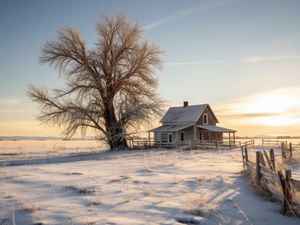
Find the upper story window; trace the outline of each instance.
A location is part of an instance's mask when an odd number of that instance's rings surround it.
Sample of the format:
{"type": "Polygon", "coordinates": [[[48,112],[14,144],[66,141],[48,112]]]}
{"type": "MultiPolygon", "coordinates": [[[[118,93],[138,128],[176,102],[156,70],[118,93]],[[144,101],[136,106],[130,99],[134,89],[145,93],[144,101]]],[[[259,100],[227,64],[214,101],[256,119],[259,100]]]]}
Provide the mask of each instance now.
{"type": "Polygon", "coordinates": [[[209,114],[205,113],[203,115],[203,123],[204,125],[208,125],[208,115],[209,114]]]}

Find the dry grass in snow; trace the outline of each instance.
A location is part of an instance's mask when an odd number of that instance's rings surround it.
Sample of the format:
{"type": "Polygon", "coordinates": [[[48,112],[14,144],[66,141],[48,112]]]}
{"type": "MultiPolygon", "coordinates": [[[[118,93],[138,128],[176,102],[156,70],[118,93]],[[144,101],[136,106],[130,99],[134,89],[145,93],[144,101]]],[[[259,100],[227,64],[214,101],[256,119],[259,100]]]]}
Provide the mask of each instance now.
{"type": "Polygon", "coordinates": [[[4,167],[0,168],[0,196],[2,200],[0,204],[0,224],[12,224],[13,214],[16,224],[150,224],[290,224],[299,224],[299,219],[285,217],[280,214],[280,204],[266,201],[258,196],[248,185],[241,173],[242,167],[240,151],[209,151],[146,150],[144,151],[132,151],[105,153],[100,153],[82,161],[75,161],[60,163],[52,163],[37,165],[31,165],[4,167]]]}

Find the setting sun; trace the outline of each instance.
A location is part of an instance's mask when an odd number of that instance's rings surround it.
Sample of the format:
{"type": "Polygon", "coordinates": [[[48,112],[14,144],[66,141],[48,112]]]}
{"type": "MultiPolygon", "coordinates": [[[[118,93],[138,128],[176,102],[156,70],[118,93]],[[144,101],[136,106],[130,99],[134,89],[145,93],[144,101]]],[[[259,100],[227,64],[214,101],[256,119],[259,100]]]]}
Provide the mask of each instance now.
{"type": "Polygon", "coordinates": [[[293,92],[288,90],[276,90],[256,95],[254,95],[245,99],[245,103],[243,103],[239,106],[241,106],[240,111],[243,113],[282,113],[290,108],[292,108],[296,106],[300,103],[299,99],[295,98],[295,96],[293,92]]]}
{"type": "Polygon", "coordinates": [[[299,121],[291,115],[289,115],[288,111],[299,104],[299,100],[295,98],[292,93],[288,93],[281,91],[275,91],[273,92],[267,93],[254,97],[251,103],[245,106],[244,111],[250,114],[256,115],[256,117],[252,117],[252,121],[257,124],[268,126],[283,126],[295,124],[299,121]]]}
{"type": "Polygon", "coordinates": [[[218,113],[222,118],[223,124],[236,127],[239,131],[239,135],[254,134],[263,133],[271,135],[279,134],[284,135],[294,132],[298,129],[297,127],[300,122],[300,115],[299,111],[300,103],[300,87],[286,87],[284,88],[275,89],[238,98],[232,100],[227,102],[218,109],[218,113]]]}
{"type": "Polygon", "coordinates": [[[283,112],[289,108],[289,107],[293,107],[297,102],[296,100],[286,94],[285,95],[278,93],[268,93],[270,94],[263,95],[258,97],[257,102],[254,103],[253,110],[255,110],[259,111],[263,113],[279,113],[283,112]]]}

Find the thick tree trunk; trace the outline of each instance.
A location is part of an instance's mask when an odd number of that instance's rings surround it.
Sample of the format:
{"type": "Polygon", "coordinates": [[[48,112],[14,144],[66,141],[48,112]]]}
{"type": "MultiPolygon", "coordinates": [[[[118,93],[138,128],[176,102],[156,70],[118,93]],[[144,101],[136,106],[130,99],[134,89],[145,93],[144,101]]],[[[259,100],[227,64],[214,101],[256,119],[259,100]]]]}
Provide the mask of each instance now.
{"type": "Polygon", "coordinates": [[[123,129],[119,128],[115,128],[115,126],[112,126],[108,135],[109,135],[108,139],[108,143],[110,147],[111,150],[117,150],[128,149],[127,141],[126,140],[124,132],[123,134],[123,129]]]}
{"type": "Polygon", "coordinates": [[[113,103],[114,102],[110,101],[105,105],[105,114],[106,126],[106,130],[108,142],[109,145],[111,150],[117,150],[128,149],[128,147],[125,136],[124,129],[118,122],[116,118],[113,103]]]}
{"type": "Polygon", "coordinates": [[[109,145],[111,150],[123,150],[128,149],[128,145],[127,144],[126,139],[121,139],[117,140],[109,141],[109,145]]]}

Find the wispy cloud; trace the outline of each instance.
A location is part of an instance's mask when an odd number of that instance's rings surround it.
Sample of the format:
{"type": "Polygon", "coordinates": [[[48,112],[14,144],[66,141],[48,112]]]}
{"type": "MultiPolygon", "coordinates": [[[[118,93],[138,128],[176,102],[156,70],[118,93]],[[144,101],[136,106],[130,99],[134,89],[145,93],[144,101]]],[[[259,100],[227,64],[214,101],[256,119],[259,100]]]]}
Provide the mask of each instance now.
{"type": "Polygon", "coordinates": [[[231,3],[237,0],[211,0],[209,1],[204,1],[199,4],[183,9],[185,10],[180,11],[168,16],[162,18],[147,25],[142,28],[145,30],[149,30],[162,25],[172,22],[191,15],[204,11],[231,3]]]}
{"type": "Polygon", "coordinates": [[[242,60],[242,62],[251,63],[261,62],[268,61],[282,60],[295,59],[300,59],[300,55],[267,55],[263,56],[256,56],[247,58],[242,60]]]}
{"type": "Polygon", "coordinates": [[[17,99],[7,98],[0,98],[0,105],[15,105],[20,103],[21,102],[17,99]]]}
{"type": "Polygon", "coordinates": [[[219,60],[213,60],[209,61],[209,60],[207,61],[196,61],[180,62],[175,62],[167,63],[164,65],[169,66],[180,66],[191,65],[206,64],[217,64],[223,62],[219,60]]]}

